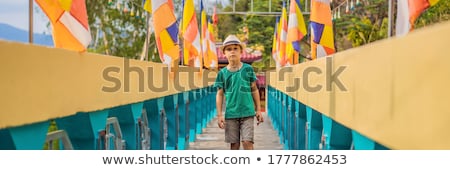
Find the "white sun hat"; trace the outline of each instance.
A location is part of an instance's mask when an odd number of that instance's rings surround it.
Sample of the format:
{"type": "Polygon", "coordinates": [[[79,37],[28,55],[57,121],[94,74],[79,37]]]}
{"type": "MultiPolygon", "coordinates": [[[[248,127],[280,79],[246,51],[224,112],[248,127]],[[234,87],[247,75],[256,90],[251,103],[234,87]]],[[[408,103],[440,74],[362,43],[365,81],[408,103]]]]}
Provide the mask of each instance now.
{"type": "Polygon", "coordinates": [[[223,43],[222,47],[221,48],[221,49],[224,54],[224,50],[226,46],[231,45],[239,45],[241,48],[242,51],[244,48],[240,40],[234,35],[229,35],[225,40],[223,43]]]}

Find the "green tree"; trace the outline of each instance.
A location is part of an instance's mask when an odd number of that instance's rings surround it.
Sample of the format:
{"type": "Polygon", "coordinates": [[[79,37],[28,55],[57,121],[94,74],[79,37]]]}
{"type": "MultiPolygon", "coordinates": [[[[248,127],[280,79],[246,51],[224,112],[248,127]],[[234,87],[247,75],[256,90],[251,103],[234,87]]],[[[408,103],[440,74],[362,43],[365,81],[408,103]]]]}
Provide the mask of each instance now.
{"type": "MultiPolygon", "coordinates": [[[[359,46],[382,39],[387,38],[387,34],[388,22],[387,18],[388,16],[388,6],[386,0],[373,0],[371,1],[361,1],[360,0],[361,4],[355,5],[353,10],[349,10],[348,14],[345,13],[345,6],[340,6],[342,17],[334,20],[335,36],[336,45],[337,51],[341,51],[350,48],[359,46]],[[351,45],[348,45],[350,41],[351,45]]],[[[339,10],[335,9],[338,5],[343,3],[345,1],[335,1],[332,7],[335,12],[339,10]]]]}
{"type": "Polygon", "coordinates": [[[419,28],[436,23],[449,20],[450,18],[450,0],[440,0],[437,4],[431,7],[422,13],[420,17],[417,20],[415,24],[415,28],[419,28]]]}
{"type": "MultiPolygon", "coordinates": [[[[244,14],[235,14],[233,15],[219,15],[219,21],[218,28],[219,26],[218,41],[222,40],[229,34],[236,34],[242,40],[247,43],[247,47],[260,50],[263,52],[263,59],[258,62],[254,62],[253,66],[261,70],[267,69],[274,65],[271,55],[272,41],[276,19],[276,15],[266,15],[244,14]]],[[[248,12],[252,11],[251,0],[238,0],[236,2],[235,11],[240,12],[248,12]]],[[[269,1],[253,1],[253,12],[269,12],[269,1]]],[[[273,0],[270,9],[273,12],[281,12],[282,6],[282,0],[273,0]]],[[[227,12],[232,12],[233,8],[232,4],[220,10],[227,12]]]]}
{"type": "MultiPolygon", "coordinates": [[[[263,57],[262,61],[252,64],[257,68],[262,70],[266,67],[270,67],[272,58],[272,43],[276,18],[275,16],[259,15],[250,15],[246,17],[242,26],[248,28],[248,32],[243,32],[243,34],[248,34],[248,42],[249,46],[255,49],[261,50],[263,53],[263,57]]],[[[264,12],[269,11],[269,3],[264,1],[260,1],[256,2],[254,1],[253,11],[259,11],[264,12]]],[[[282,7],[282,1],[272,1],[271,10],[276,11],[281,11],[282,7]]],[[[272,60],[272,66],[274,66],[274,62],[272,60]]]]}
{"type": "MultiPolygon", "coordinates": [[[[219,20],[218,25],[218,36],[216,39],[217,41],[221,41],[225,39],[225,37],[229,34],[238,34],[239,32],[239,26],[241,26],[243,21],[243,16],[236,14],[232,14],[234,15],[220,15],[218,16],[219,20]]],[[[236,2],[236,6],[234,10],[237,11],[246,11],[249,9],[245,6],[247,6],[248,0],[241,0],[236,2]]],[[[227,6],[220,10],[224,12],[232,12],[233,10],[233,6],[231,6],[232,4],[228,6],[227,6]]]]}
{"type": "MultiPolygon", "coordinates": [[[[340,51],[370,43],[379,40],[384,39],[388,37],[388,1],[384,0],[360,0],[361,4],[357,6],[347,14],[345,12],[345,8],[341,7],[341,11],[342,17],[335,20],[334,23],[336,47],[340,51]]],[[[440,0],[435,6],[431,7],[422,13],[422,15],[416,20],[415,29],[417,29],[429,25],[449,20],[450,16],[450,0],[440,0]]],[[[394,14],[392,18],[392,28],[395,28],[395,17],[396,5],[394,0],[393,8],[394,14]]],[[[336,8],[340,4],[346,1],[344,0],[333,1],[332,7],[336,8]]],[[[392,34],[395,34],[395,30],[393,30],[392,34]]]]}
{"type": "MultiPolygon", "coordinates": [[[[87,2],[87,10],[91,33],[93,34],[93,41],[88,51],[109,55],[124,57],[134,59],[139,59],[143,49],[147,32],[147,26],[146,17],[149,16],[143,8],[141,0],[117,1],[118,0],[106,1],[95,0],[87,2]]],[[[149,46],[148,55],[152,57],[155,52],[155,46],[153,34],[149,46]]],[[[155,57],[156,61],[158,61],[160,57],[155,57]]]]}

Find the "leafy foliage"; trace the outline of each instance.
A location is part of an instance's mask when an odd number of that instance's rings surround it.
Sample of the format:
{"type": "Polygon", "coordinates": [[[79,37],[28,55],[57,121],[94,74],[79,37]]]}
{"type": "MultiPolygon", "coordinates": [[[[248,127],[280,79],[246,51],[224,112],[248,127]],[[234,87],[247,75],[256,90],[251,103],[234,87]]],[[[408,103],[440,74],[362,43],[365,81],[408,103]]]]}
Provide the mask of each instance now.
{"type": "MultiPolygon", "coordinates": [[[[338,51],[363,45],[368,44],[375,41],[384,39],[388,37],[388,2],[384,0],[361,0],[361,5],[356,7],[349,13],[334,21],[335,30],[336,44],[338,51]]],[[[415,29],[443,21],[449,20],[450,16],[450,0],[440,0],[436,5],[423,12],[416,22],[415,29]]],[[[392,28],[395,28],[395,15],[392,16],[392,28]]],[[[396,5],[394,0],[393,8],[394,14],[396,10],[396,5]]],[[[341,0],[339,1],[334,1],[336,5],[345,1],[341,0]]],[[[394,29],[393,29],[392,35],[396,34],[394,29]]]]}
{"type": "MultiPolygon", "coordinates": [[[[219,41],[223,40],[228,34],[235,34],[242,40],[247,43],[247,47],[260,50],[263,52],[263,57],[262,61],[253,63],[253,66],[260,70],[267,69],[274,64],[271,58],[272,39],[274,31],[274,27],[276,20],[276,16],[272,15],[262,15],[248,14],[246,15],[238,14],[232,15],[219,15],[219,31],[217,39],[219,41]]],[[[252,9],[251,0],[238,0],[234,10],[238,12],[250,12],[252,9]]],[[[269,1],[253,1],[253,12],[269,12],[269,1]]],[[[282,8],[282,0],[272,0],[272,4],[270,6],[270,11],[275,12],[280,12],[282,8]]],[[[234,8],[230,5],[221,10],[225,12],[232,12],[234,8]]]]}
{"type": "MultiPolygon", "coordinates": [[[[90,47],[90,51],[103,54],[136,59],[140,58],[145,42],[145,38],[147,34],[146,30],[147,26],[146,19],[147,15],[145,10],[142,9],[142,0],[135,0],[123,1],[124,3],[120,3],[121,1],[112,1],[109,3],[106,1],[93,0],[95,1],[89,1],[87,6],[88,16],[91,32],[93,35],[93,42],[90,47]]],[[[155,45],[154,41],[150,41],[149,49],[154,49],[155,45]]],[[[149,56],[153,56],[154,50],[149,50],[149,56]]],[[[154,40],[153,36],[150,40],[154,40]]],[[[160,57],[154,57],[158,59],[160,57]]]]}
{"type": "MultiPolygon", "coordinates": [[[[147,24],[146,19],[147,14],[142,8],[142,0],[136,0],[123,1],[113,0],[109,4],[108,1],[93,0],[88,2],[87,8],[91,32],[94,40],[89,49],[91,52],[137,59],[142,53],[145,41],[147,24]],[[117,2],[127,2],[121,5],[121,9],[117,9],[117,2]],[[127,6],[129,12],[124,12],[123,6],[127,6]],[[133,9],[134,15],[129,11],[133,9]]],[[[335,40],[337,51],[340,51],[370,43],[382,39],[387,38],[388,24],[388,5],[386,0],[360,0],[361,5],[355,7],[351,12],[346,14],[344,10],[341,11],[342,17],[334,20],[335,40]]],[[[220,42],[229,34],[236,34],[243,40],[247,42],[247,46],[253,48],[263,50],[263,61],[254,63],[255,66],[268,68],[274,66],[271,55],[272,41],[276,16],[264,15],[253,15],[232,14],[228,15],[219,15],[218,32],[215,39],[220,42]]],[[[449,20],[450,16],[450,0],[440,0],[436,5],[430,8],[420,16],[416,23],[416,29],[435,23],[449,20]]],[[[242,12],[246,11],[263,12],[268,12],[269,10],[273,12],[280,12],[282,8],[283,0],[271,0],[272,4],[269,7],[269,1],[254,1],[253,7],[250,0],[237,0],[236,5],[234,10],[242,12]]],[[[155,48],[154,33],[150,39],[148,54],[153,61],[159,62],[159,57],[151,57],[157,55],[155,48]]],[[[308,36],[303,39],[301,45],[303,50],[300,55],[305,57],[309,52],[310,41],[308,36]]],[[[181,18],[182,8],[182,0],[174,0],[175,9],[177,18],[181,18]]],[[[229,6],[224,7],[220,6],[221,2],[217,7],[219,11],[229,12],[233,11],[232,1],[229,6]]],[[[331,5],[333,9],[346,0],[334,0],[331,5]]],[[[308,26],[309,20],[309,15],[304,14],[305,21],[308,26]]],[[[301,0],[303,8],[305,4],[304,0],[301,0]]]]}
{"type": "Polygon", "coordinates": [[[349,13],[345,14],[345,10],[341,10],[343,14],[341,18],[334,20],[336,42],[336,46],[338,51],[344,50],[350,48],[359,46],[373,42],[382,39],[387,38],[387,34],[388,22],[387,18],[388,16],[388,8],[387,4],[385,0],[375,0],[371,1],[361,1],[361,4],[357,5],[354,9],[349,11],[349,13]],[[346,42],[351,42],[351,46],[349,46],[346,42]]]}
{"type": "Polygon", "coordinates": [[[437,4],[431,7],[424,12],[422,14],[417,20],[415,26],[416,29],[419,28],[436,23],[449,20],[450,18],[450,0],[440,0],[437,4]]]}

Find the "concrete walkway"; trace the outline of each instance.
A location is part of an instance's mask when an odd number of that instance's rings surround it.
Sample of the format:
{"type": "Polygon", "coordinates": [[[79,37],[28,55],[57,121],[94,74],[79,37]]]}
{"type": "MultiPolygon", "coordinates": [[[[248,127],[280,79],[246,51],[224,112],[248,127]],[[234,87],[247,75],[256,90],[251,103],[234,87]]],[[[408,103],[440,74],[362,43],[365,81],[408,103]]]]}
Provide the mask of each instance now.
{"type": "MultiPolygon", "coordinates": [[[[204,130],[203,128],[203,133],[196,136],[196,140],[189,144],[188,150],[229,150],[229,144],[225,143],[224,138],[224,130],[219,128],[217,125],[217,117],[210,122],[204,130]]],[[[280,143],[279,137],[273,127],[272,123],[266,113],[263,113],[264,118],[265,122],[256,127],[256,120],[255,123],[255,139],[254,150],[281,150],[284,148],[280,143]]],[[[242,144],[241,147],[242,150],[242,144]]]]}

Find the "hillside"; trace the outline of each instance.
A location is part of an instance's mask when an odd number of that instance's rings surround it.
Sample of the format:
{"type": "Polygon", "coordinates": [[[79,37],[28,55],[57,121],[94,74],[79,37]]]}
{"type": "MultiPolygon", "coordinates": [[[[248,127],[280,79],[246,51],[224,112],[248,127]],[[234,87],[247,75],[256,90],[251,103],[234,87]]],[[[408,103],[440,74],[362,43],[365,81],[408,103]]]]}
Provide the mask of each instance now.
{"type": "MultiPolygon", "coordinates": [[[[1,23],[0,24],[0,39],[19,42],[28,43],[28,31],[17,28],[7,24],[1,23]]],[[[34,43],[37,44],[47,46],[53,46],[53,42],[52,37],[51,35],[41,34],[34,33],[33,35],[34,43]]]]}

